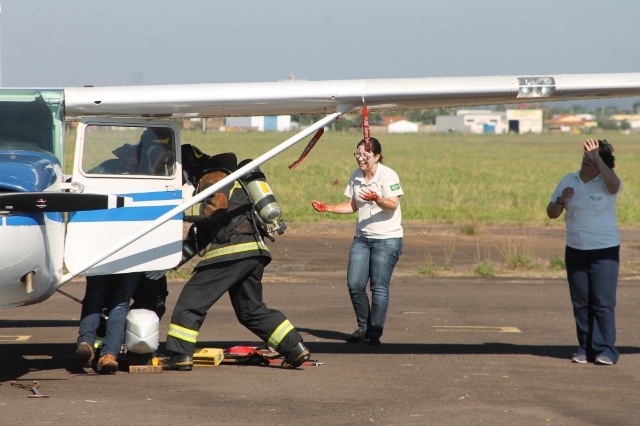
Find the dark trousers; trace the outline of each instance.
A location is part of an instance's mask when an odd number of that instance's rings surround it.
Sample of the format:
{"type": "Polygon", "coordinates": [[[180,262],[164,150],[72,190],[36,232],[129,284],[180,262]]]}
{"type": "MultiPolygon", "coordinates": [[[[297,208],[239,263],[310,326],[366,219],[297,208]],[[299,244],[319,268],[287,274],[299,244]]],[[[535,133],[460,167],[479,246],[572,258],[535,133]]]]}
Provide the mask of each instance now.
{"type": "Polygon", "coordinates": [[[286,355],[296,345],[303,340],[300,335],[281,312],[267,307],[263,301],[261,281],[264,269],[264,258],[255,257],[219,263],[198,269],[183,288],[172,314],[170,332],[166,342],[166,347],[170,352],[186,355],[193,355],[197,342],[171,335],[172,329],[184,330],[196,337],[206,317],[207,312],[224,293],[228,292],[236,316],[240,323],[280,353],[286,355]]]}
{"type": "Polygon", "coordinates": [[[132,297],[133,302],[129,309],[146,309],[155,312],[161,320],[166,310],[166,299],[168,295],[168,288],[166,275],[156,280],[149,279],[143,274],[140,281],[136,287],[132,297]]]}
{"type": "Polygon", "coordinates": [[[576,326],[579,345],[577,354],[584,355],[591,361],[599,355],[608,356],[615,364],[619,357],[619,353],[615,346],[616,337],[615,314],[617,283],[619,267],[619,246],[609,248],[593,250],[579,250],[566,246],[565,259],[570,292],[576,326]]]}

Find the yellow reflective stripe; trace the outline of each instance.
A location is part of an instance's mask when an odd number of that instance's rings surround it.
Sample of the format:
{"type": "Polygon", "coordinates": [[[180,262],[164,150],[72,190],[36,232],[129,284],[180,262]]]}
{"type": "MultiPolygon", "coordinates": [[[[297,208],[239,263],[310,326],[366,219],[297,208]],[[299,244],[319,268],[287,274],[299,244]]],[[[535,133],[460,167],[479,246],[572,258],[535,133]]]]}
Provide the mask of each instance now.
{"type": "Polygon", "coordinates": [[[231,194],[232,196],[234,190],[237,189],[242,188],[242,187],[238,181],[234,181],[234,185],[230,190],[229,195],[229,199],[231,198],[231,194]]]}
{"type": "Polygon", "coordinates": [[[181,340],[187,341],[192,343],[196,343],[199,332],[197,331],[188,329],[174,324],[170,324],[168,335],[169,335],[181,340]]]}
{"type": "Polygon", "coordinates": [[[269,251],[265,243],[261,241],[257,242],[253,241],[253,242],[244,243],[231,246],[223,247],[209,251],[201,258],[204,260],[227,255],[256,250],[269,251]]]}
{"type": "Polygon", "coordinates": [[[285,320],[273,333],[270,337],[268,341],[269,346],[273,348],[277,348],[280,343],[289,332],[294,329],[293,325],[291,324],[289,320],[285,320]]]}

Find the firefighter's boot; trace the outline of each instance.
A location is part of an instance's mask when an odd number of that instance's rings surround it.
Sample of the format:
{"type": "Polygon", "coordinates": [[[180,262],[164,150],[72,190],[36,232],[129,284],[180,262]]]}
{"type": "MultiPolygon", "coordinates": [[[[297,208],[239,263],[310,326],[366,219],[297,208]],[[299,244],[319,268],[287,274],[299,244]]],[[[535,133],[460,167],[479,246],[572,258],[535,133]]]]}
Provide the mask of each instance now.
{"type": "Polygon", "coordinates": [[[296,368],[300,366],[310,358],[310,353],[308,349],[304,346],[302,342],[299,342],[286,356],[282,364],[282,368],[291,369],[296,368]]]}
{"type": "Polygon", "coordinates": [[[167,359],[162,361],[163,370],[171,370],[188,371],[192,370],[193,366],[193,357],[188,355],[177,354],[173,354],[167,359]]]}

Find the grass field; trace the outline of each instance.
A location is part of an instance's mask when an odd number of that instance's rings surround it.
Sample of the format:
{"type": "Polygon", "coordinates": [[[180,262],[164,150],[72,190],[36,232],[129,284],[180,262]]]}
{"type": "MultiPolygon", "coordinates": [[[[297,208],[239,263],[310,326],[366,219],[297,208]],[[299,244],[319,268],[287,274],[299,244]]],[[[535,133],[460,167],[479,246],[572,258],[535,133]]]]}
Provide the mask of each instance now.
{"type": "MultiPolygon", "coordinates": [[[[552,192],[562,176],[579,169],[585,135],[542,134],[538,135],[497,135],[423,134],[399,135],[376,135],[382,143],[384,163],[398,173],[405,193],[401,200],[404,221],[424,221],[435,224],[455,224],[472,227],[476,224],[526,226],[563,226],[562,220],[549,221],[546,216],[546,208],[552,192]]],[[[310,201],[315,199],[330,203],[344,201],[343,191],[349,177],[357,165],[352,154],[361,136],[361,132],[327,132],[321,139],[302,164],[292,172],[287,167],[297,159],[307,143],[307,138],[261,167],[284,211],[286,222],[355,221],[352,215],[320,215],[311,208],[310,201]]],[[[616,171],[624,183],[618,200],[619,226],[635,227],[640,225],[640,177],[637,172],[640,168],[640,135],[602,134],[596,137],[607,139],[615,147],[616,171]]],[[[255,158],[293,135],[293,133],[264,133],[252,132],[204,133],[198,130],[182,132],[182,143],[190,143],[211,154],[232,151],[237,153],[239,159],[255,158]]],[[[69,169],[73,143],[67,143],[67,173],[69,169]]],[[[71,131],[67,136],[69,142],[73,142],[75,134],[71,131]]]]}

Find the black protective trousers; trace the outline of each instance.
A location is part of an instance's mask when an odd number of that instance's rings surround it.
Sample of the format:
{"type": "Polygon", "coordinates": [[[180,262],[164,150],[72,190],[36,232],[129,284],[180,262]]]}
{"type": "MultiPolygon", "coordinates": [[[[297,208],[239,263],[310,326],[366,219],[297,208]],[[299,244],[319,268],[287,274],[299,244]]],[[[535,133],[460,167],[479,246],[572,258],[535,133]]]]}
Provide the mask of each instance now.
{"type": "Polygon", "coordinates": [[[280,311],[268,308],[263,301],[261,281],[263,277],[265,257],[252,257],[243,259],[217,263],[198,269],[184,287],[178,299],[172,315],[170,328],[166,343],[166,349],[176,354],[193,355],[197,343],[172,335],[172,328],[184,329],[198,333],[211,307],[225,292],[229,293],[230,299],[239,322],[265,342],[285,356],[303,339],[297,331],[280,311]],[[275,340],[277,346],[272,345],[275,340]]]}

